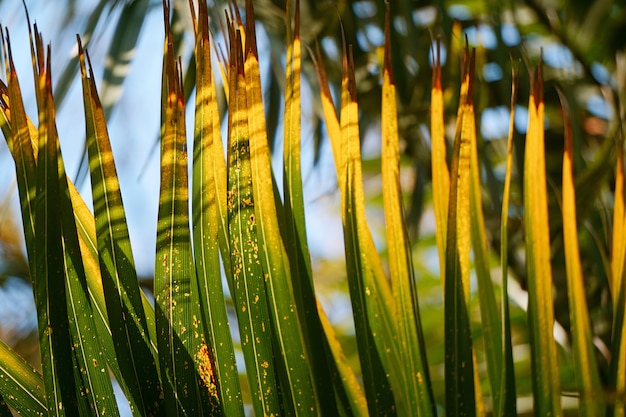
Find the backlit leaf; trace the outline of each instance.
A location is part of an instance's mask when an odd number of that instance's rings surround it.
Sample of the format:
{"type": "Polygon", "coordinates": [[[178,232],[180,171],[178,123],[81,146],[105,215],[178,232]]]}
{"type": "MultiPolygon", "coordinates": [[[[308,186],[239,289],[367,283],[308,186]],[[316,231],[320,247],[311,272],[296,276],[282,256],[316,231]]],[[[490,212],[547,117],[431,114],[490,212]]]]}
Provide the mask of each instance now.
{"type": "Polygon", "coordinates": [[[585,287],[579,253],[577,221],[576,216],[576,201],[574,185],[573,152],[573,141],[568,108],[564,98],[561,94],[562,107],[565,126],[565,147],[563,157],[563,226],[569,307],[569,313],[571,322],[572,344],[577,388],[580,393],[580,415],[590,417],[604,414],[604,407],[597,395],[592,394],[600,391],[602,387],[599,378],[592,337],[585,291],[585,287]]]}
{"type": "Polygon", "coordinates": [[[533,389],[535,405],[536,416],[561,416],[560,388],[556,350],[556,343],[553,336],[554,315],[552,293],[552,275],[550,261],[550,250],[544,138],[543,71],[540,63],[534,75],[528,109],[529,117],[526,141],[524,163],[524,221],[526,236],[526,252],[528,279],[528,314],[533,373],[533,389]]]}

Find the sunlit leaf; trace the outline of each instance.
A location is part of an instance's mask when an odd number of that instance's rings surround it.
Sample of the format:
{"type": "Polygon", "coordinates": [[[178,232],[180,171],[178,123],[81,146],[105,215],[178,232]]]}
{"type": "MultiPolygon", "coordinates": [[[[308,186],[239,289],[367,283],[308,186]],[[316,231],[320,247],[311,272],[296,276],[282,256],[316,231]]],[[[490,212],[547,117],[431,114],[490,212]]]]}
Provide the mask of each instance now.
{"type": "Polygon", "coordinates": [[[581,395],[580,408],[580,415],[590,417],[604,414],[603,405],[593,393],[599,392],[602,388],[600,382],[592,338],[581,263],[579,252],[574,181],[573,156],[573,141],[568,109],[565,98],[561,96],[564,121],[565,125],[565,146],[563,158],[563,226],[568,293],[572,338],[574,365],[577,387],[581,395]]]}
{"type": "Polygon", "coordinates": [[[398,377],[402,375],[397,336],[397,326],[391,292],[370,232],[366,222],[358,121],[358,109],[352,56],[349,50],[344,56],[344,74],[342,84],[342,96],[340,118],[340,137],[331,136],[331,140],[341,140],[340,144],[334,144],[332,148],[340,150],[335,162],[342,199],[342,215],[348,282],[353,310],[359,354],[370,414],[378,415],[390,412],[395,407],[389,377],[398,377]]]}
{"type": "Polygon", "coordinates": [[[162,406],[159,398],[160,382],[154,357],[150,349],[149,334],[136,273],[116,169],[105,123],[104,112],[99,100],[95,85],[93,73],[90,67],[88,75],[81,43],[79,38],[79,55],[82,79],[92,186],[97,235],[100,270],[104,275],[102,281],[111,331],[111,336],[115,342],[116,355],[127,388],[132,410],[139,415],[153,413],[162,406]]]}
{"type": "Polygon", "coordinates": [[[494,393],[494,416],[501,416],[513,415],[517,414],[516,405],[516,394],[515,377],[513,365],[510,316],[509,309],[508,280],[508,225],[510,192],[513,157],[513,145],[515,110],[517,95],[517,74],[513,68],[509,126],[504,184],[501,214],[501,242],[500,253],[502,274],[500,315],[502,343],[501,349],[503,362],[501,367],[500,390],[494,393]]]}
{"type": "Polygon", "coordinates": [[[222,410],[214,379],[214,364],[204,336],[204,323],[200,306],[198,283],[194,269],[189,222],[187,143],[185,128],[185,111],[180,62],[175,62],[172,35],[169,24],[170,14],[169,3],[164,8],[166,39],[164,55],[162,130],[161,147],[161,189],[159,205],[155,267],[155,302],[158,349],[166,412],[173,415],[183,414],[194,415],[211,414],[220,415],[222,410]]]}
{"type": "Polygon", "coordinates": [[[433,196],[433,206],[435,214],[436,228],[436,238],[439,256],[439,266],[441,277],[445,272],[445,257],[447,220],[450,174],[448,169],[444,117],[444,105],[442,83],[441,79],[442,75],[440,41],[437,40],[437,49],[432,51],[433,57],[433,71],[430,114],[431,118],[431,169],[433,196]]]}
{"type": "Polygon", "coordinates": [[[400,415],[410,415],[412,410],[419,410],[419,415],[436,415],[435,403],[426,354],[426,347],[422,332],[411,251],[402,204],[402,191],[400,185],[400,160],[398,128],[397,124],[396,89],[393,79],[391,64],[391,46],[389,34],[390,16],[387,7],[385,31],[386,36],[383,75],[383,96],[381,116],[382,122],[382,161],[383,197],[389,257],[390,278],[396,309],[401,350],[397,352],[402,356],[404,366],[401,377],[401,386],[394,387],[394,392],[401,392],[397,400],[400,415]]]}
{"type": "Polygon", "coordinates": [[[450,189],[448,208],[445,267],[444,301],[445,313],[445,353],[446,413],[450,415],[474,416],[476,411],[474,377],[474,362],[469,314],[470,218],[470,205],[471,121],[468,120],[471,115],[474,63],[473,53],[470,62],[467,48],[464,53],[463,74],[463,81],[461,89],[461,102],[452,159],[450,189]]]}
{"type": "Polygon", "coordinates": [[[295,19],[293,31],[291,18],[292,2],[287,2],[286,26],[287,30],[287,54],[284,123],[284,161],[283,176],[285,232],[284,236],[285,246],[288,256],[295,302],[300,319],[309,365],[320,413],[324,415],[337,414],[337,401],[335,397],[335,390],[339,401],[347,397],[342,383],[332,383],[333,368],[341,365],[333,363],[338,359],[332,353],[328,338],[333,336],[324,331],[320,317],[324,313],[316,303],[311,261],[309,253],[305,218],[301,163],[301,133],[302,129],[301,75],[300,1],[295,0],[295,19]]]}
{"type": "Polygon", "coordinates": [[[47,408],[45,400],[44,393],[42,389],[44,383],[42,375],[25,361],[5,344],[4,342],[0,341],[0,390],[6,399],[7,404],[19,413],[23,415],[27,415],[42,416],[47,415],[47,408]]]}
{"type": "Polygon", "coordinates": [[[229,26],[230,45],[229,66],[229,100],[228,127],[228,186],[227,197],[233,282],[231,284],[231,291],[237,314],[242,348],[245,359],[255,415],[280,413],[280,399],[278,389],[278,376],[276,371],[272,337],[272,327],[262,267],[260,262],[255,213],[250,155],[249,109],[247,101],[246,82],[240,32],[229,26]]]}
{"type": "Polygon", "coordinates": [[[560,388],[556,350],[556,343],[553,336],[554,315],[552,293],[552,275],[550,261],[550,250],[544,138],[543,70],[540,63],[534,75],[528,109],[529,117],[526,141],[524,163],[524,220],[526,236],[526,252],[528,279],[528,315],[533,372],[533,388],[536,416],[556,416],[561,415],[560,388]]]}
{"type": "Polygon", "coordinates": [[[230,256],[227,244],[226,181],[226,169],[220,133],[219,116],[211,64],[207,6],[205,2],[200,2],[198,20],[196,24],[196,82],[197,88],[196,99],[193,166],[192,201],[194,256],[206,327],[208,348],[212,354],[215,365],[217,385],[222,398],[224,414],[230,416],[243,415],[243,404],[232,339],[224,299],[220,269],[220,244],[224,249],[224,269],[231,279],[230,256]]]}

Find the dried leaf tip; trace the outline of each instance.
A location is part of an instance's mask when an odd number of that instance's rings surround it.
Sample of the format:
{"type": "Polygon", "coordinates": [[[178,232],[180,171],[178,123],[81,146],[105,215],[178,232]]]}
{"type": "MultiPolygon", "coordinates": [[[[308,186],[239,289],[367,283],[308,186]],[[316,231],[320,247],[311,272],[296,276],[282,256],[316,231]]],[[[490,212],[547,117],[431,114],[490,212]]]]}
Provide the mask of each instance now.
{"type": "Polygon", "coordinates": [[[475,59],[476,53],[474,47],[472,49],[469,62],[468,75],[469,79],[467,97],[465,102],[469,105],[473,104],[473,92],[474,86],[475,64],[475,59]]]}
{"type": "Polygon", "coordinates": [[[245,6],[246,16],[246,24],[245,29],[246,33],[245,42],[246,42],[245,49],[245,53],[246,57],[251,52],[258,60],[258,53],[256,39],[255,23],[255,19],[254,8],[252,0],[246,0],[245,6]]]}
{"type": "Polygon", "coordinates": [[[294,35],[294,39],[299,39],[300,37],[300,0],[296,0],[295,3],[296,7],[295,14],[294,35]]]}
{"type": "Polygon", "coordinates": [[[347,69],[348,73],[348,89],[352,103],[357,101],[356,92],[356,84],[355,75],[354,71],[355,67],[353,55],[353,48],[351,44],[348,48],[348,65],[347,69]]]}
{"type": "Polygon", "coordinates": [[[87,75],[86,70],[84,54],[84,51],[82,43],[80,36],[76,34],[78,53],[79,64],[81,73],[81,77],[86,78],[87,75]]]}
{"type": "Polygon", "coordinates": [[[442,86],[441,77],[442,79],[441,70],[441,39],[439,35],[436,40],[434,45],[431,50],[432,56],[432,63],[433,69],[432,84],[433,88],[438,90],[442,90],[442,86]]]}
{"type": "MultiPolygon", "coordinates": [[[[194,5],[193,0],[189,0],[189,8],[191,16],[193,29],[194,29],[194,33],[197,37],[198,31],[198,27],[197,22],[196,13],[194,5]]],[[[199,4],[199,8],[202,7],[201,4],[206,2],[200,1],[199,4]]]]}
{"type": "Polygon", "coordinates": [[[386,0],[385,5],[386,9],[385,13],[384,42],[384,56],[383,71],[389,76],[389,81],[392,85],[394,82],[393,77],[393,73],[391,67],[391,42],[390,35],[391,37],[390,24],[390,5],[386,0]]]}

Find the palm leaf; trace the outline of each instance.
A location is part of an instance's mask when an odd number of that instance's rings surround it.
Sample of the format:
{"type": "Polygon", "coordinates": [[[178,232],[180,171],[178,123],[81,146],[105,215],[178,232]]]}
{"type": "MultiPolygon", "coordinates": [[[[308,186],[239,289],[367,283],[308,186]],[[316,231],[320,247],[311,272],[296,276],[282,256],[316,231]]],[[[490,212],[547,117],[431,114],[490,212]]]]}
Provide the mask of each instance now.
{"type": "Polygon", "coordinates": [[[581,265],[578,244],[578,233],[576,215],[576,202],[574,186],[573,157],[573,143],[571,127],[565,98],[561,95],[564,121],[565,125],[565,148],[563,158],[563,227],[567,274],[567,280],[575,374],[578,387],[581,393],[580,415],[589,417],[605,414],[601,402],[594,398],[592,393],[600,391],[601,387],[593,344],[581,265]]]}
{"type": "Polygon", "coordinates": [[[259,256],[263,270],[272,324],[280,354],[280,360],[286,371],[286,385],[283,390],[285,400],[289,394],[296,413],[303,415],[317,414],[317,402],[312,384],[308,359],[304,347],[293,291],[288,260],[280,233],[270,159],[270,152],[266,132],[254,22],[254,13],[251,1],[246,1],[247,26],[246,43],[246,54],[244,66],[248,109],[248,122],[250,138],[250,158],[255,217],[259,248],[259,256]]]}
{"type": "Polygon", "coordinates": [[[23,415],[31,415],[42,416],[47,415],[47,406],[44,393],[41,388],[44,383],[42,375],[11,349],[3,342],[0,341],[0,391],[6,399],[7,404],[17,412],[23,415]]]}
{"type": "MultiPolygon", "coordinates": [[[[117,361],[106,310],[100,272],[98,264],[94,222],[93,216],[72,183],[67,180],[74,214],[79,235],[80,251],[82,255],[87,281],[87,290],[94,313],[95,323],[100,340],[102,350],[113,373],[128,397],[130,396],[123,378],[117,361]]],[[[29,144],[30,148],[14,149],[17,160],[24,160],[21,155],[33,154],[36,159],[38,146],[38,133],[33,124],[23,111],[23,106],[20,99],[15,101],[16,111],[11,112],[9,95],[3,93],[2,111],[3,119],[7,121],[2,127],[8,142],[18,131],[11,128],[16,125],[7,122],[12,118],[11,113],[18,117],[18,121],[24,115],[24,122],[26,126],[23,131],[29,135],[24,138],[29,144]]],[[[154,311],[144,294],[142,293],[142,303],[146,312],[146,322],[151,338],[155,339],[154,311]]],[[[35,164],[21,165],[23,170],[18,171],[18,184],[28,184],[27,172],[34,171],[35,164]]],[[[26,222],[30,222],[30,226],[24,226],[26,233],[32,229],[32,216],[28,214],[23,218],[26,222]]],[[[30,200],[27,199],[21,203],[27,214],[30,200]]],[[[155,352],[156,346],[151,344],[150,349],[155,352]]],[[[27,248],[33,243],[27,239],[27,248]]],[[[12,139],[10,143],[16,143],[12,139]]]]}
{"type": "MultiPolygon", "coordinates": [[[[490,261],[485,222],[483,211],[481,185],[481,167],[478,155],[478,144],[476,133],[474,105],[468,92],[468,99],[464,108],[463,121],[466,126],[465,130],[470,141],[470,176],[470,215],[472,247],[474,256],[474,263],[478,286],[478,294],[480,307],[481,321],[489,379],[494,401],[494,409],[499,409],[504,406],[502,395],[506,392],[507,388],[502,377],[504,368],[513,364],[505,362],[504,353],[504,343],[508,343],[503,338],[503,329],[502,318],[497,305],[494,288],[490,272],[490,261]]],[[[482,398],[477,398],[477,404],[483,404],[482,398]]],[[[510,408],[507,412],[511,412],[510,408]]]]}
{"type": "MultiPolygon", "coordinates": [[[[330,364],[334,379],[338,398],[344,410],[348,410],[357,415],[367,415],[367,402],[361,385],[357,381],[352,367],[348,364],[341,345],[337,340],[335,333],[318,301],[318,310],[321,324],[324,329],[328,343],[328,348],[332,353],[335,364],[330,364]]],[[[339,151],[341,131],[338,118],[333,104],[325,69],[318,48],[317,53],[318,59],[311,53],[320,86],[320,99],[323,104],[323,111],[325,116],[328,135],[332,138],[331,143],[336,161],[341,159],[339,151]]]]}
{"type": "Polygon", "coordinates": [[[412,410],[419,410],[418,415],[436,415],[435,404],[426,355],[426,351],[421,326],[413,265],[405,219],[401,203],[399,141],[397,120],[396,89],[392,74],[391,63],[391,46],[389,34],[390,18],[389,10],[387,6],[385,30],[385,48],[382,91],[383,95],[381,118],[382,122],[382,161],[383,195],[389,257],[390,279],[396,306],[397,317],[401,349],[400,353],[403,359],[402,386],[397,387],[403,391],[400,396],[404,401],[398,401],[401,415],[410,415],[412,410]]]}
{"type": "Polygon", "coordinates": [[[37,32],[38,53],[33,55],[39,111],[39,154],[34,155],[29,126],[22,102],[20,89],[12,58],[10,42],[7,36],[8,56],[8,95],[12,108],[10,108],[13,152],[18,172],[18,182],[29,257],[32,261],[31,277],[38,315],[41,354],[47,407],[53,415],[65,415],[66,409],[71,411],[77,405],[74,379],[72,357],[67,347],[72,346],[66,317],[65,285],[63,272],[64,262],[60,216],[59,194],[58,187],[57,146],[54,125],[52,103],[44,101],[47,82],[41,40],[37,32]],[[58,293],[50,294],[49,288],[54,288],[58,293]],[[35,240],[40,233],[46,238],[35,240]]]}
{"type": "Polygon", "coordinates": [[[250,135],[248,123],[249,119],[241,35],[240,31],[235,32],[234,24],[229,24],[230,53],[229,60],[229,110],[228,125],[229,131],[228,154],[228,190],[227,194],[230,235],[230,255],[233,275],[231,289],[238,319],[241,341],[255,414],[261,415],[280,412],[280,398],[277,388],[278,377],[275,367],[275,356],[272,345],[271,321],[262,267],[260,262],[255,213],[250,154],[250,135]]]}
{"type": "MultiPolygon", "coordinates": [[[[623,283],[624,271],[624,262],[626,250],[626,239],[623,232],[625,227],[624,210],[624,162],[623,137],[617,143],[617,160],[615,186],[614,218],[612,242],[611,265],[612,278],[611,283],[611,290],[613,298],[613,317],[611,349],[611,361],[609,369],[609,386],[616,393],[626,393],[626,287],[623,283]]],[[[612,413],[616,416],[622,416],[626,414],[626,402],[622,396],[618,395],[614,404],[610,404],[607,414],[612,413]]]]}
{"type": "Polygon", "coordinates": [[[469,303],[470,223],[470,197],[471,133],[472,97],[474,55],[469,61],[467,48],[464,53],[463,80],[461,91],[461,101],[457,123],[457,131],[452,158],[450,190],[448,202],[448,216],[446,245],[444,305],[445,311],[445,346],[446,414],[472,416],[476,413],[474,374],[474,361],[468,309],[469,303]]]}
{"type": "Polygon", "coordinates": [[[448,168],[445,135],[443,92],[441,78],[442,74],[441,61],[440,40],[437,40],[437,49],[432,51],[433,57],[433,72],[430,113],[431,119],[431,169],[433,196],[433,206],[435,214],[436,228],[436,239],[439,256],[440,273],[442,277],[445,272],[445,257],[448,204],[450,176],[448,168]]]}
{"type": "Polygon", "coordinates": [[[499,396],[499,400],[494,400],[494,415],[498,416],[517,415],[515,377],[513,365],[510,314],[509,316],[508,288],[508,225],[510,192],[513,157],[513,143],[516,97],[517,99],[517,74],[513,68],[509,128],[507,146],[506,163],[501,215],[501,242],[500,253],[502,276],[500,315],[502,343],[501,347],[503,364],[501,370],[499,392],[494,392],[494,398],[499,396]]]}
{"type": "Polygon", "coordinates": [[[524,220],[526,235],[526,248],[528,279],[528,292],[529,296],[528,315],[530,333],[533,375],[533,387],[536,416],[560,416],[561,410],[556,344],[553,337],[554,313],[552,295],[552,277],[550,260],[549,224],[548,220],[544,139],[543,75],[540,65],[534,75],[532,91],[529,100],[529,116],[524,163],[524,220]]]}
{"type": "MultiPolygon", "coordinates": [[[[243,415],[243,404],[232,339],[224,301],[224,294],[220,272],[220,244],[226,241],[225,236],[227,232],[226,199],[226,170],[219,128],[219,115],[211,65],[207,7],[204,2],[200,2],[198,21],[196,25],[196,79],[197,91],[196,95],[192,201],[193,223],[194,255],[200,290],[202,295],[200,300],[204,310],[204,319],[206,323],[207,339],[210,343],[216,370],[216,379],[225,414],[229,416],[243,415]]],[[[231,274],[229,261],[225,266],[227,273],[231,274]]],[[[224,257],[225,264],[230,257],[224,257]]]]}
{"type": "Polygon", "coordinates": [[[390,364],[390,361],[399,361],[397,342],[394,338],[397,333],[397,326],[391,293],[370,233],[366,223],[362,179],[360,148],[354,67],[350,52],[344,55],[344,76],[342,84],[342,100],[340,120],[341,138],[335,138],[331,136],[331,140],[340,139],[340,145],[333,145],[339,149],[339,158],[335,162],[337,168],[340,190],[342,194],[342,217],[344,228],[344,238],[350,295],[352,302],[360,358],[369,410],[371,414],[392,413],[394,409],[394,400],[388,375],[393,378],[402,374],[399,363],[390,364]]]}
{"type": "Polygon", "coordinates": [[[162,129],[161,150],[161,189],[159,204],[155,274],[155,293],[157,338],[161,376],[167,413],[173,415],[188,414],[192,415],[219,414],[221,410],[214,379],[214,365],[204,337],[204,325],[200,306],[198,285],[193,264],[189,223],[188,184],[184,102],[180,64],[174,61],[173,40],[169,24],[170,14],[169,3],[164,8],[166,39],[164,56],[162,129]]]}
{"type": "Polygon", "coordinates": [[[87,140],[90,163],[97,234],[100,269],[103,275],[102,281],[111,331],[111,336],[115,342],[115,351],[128,391],[132,410],[139,415],[153,413],[160,408],[161,401],[159,397],[160,384],[154,357],[150,349],[149,334],[133,259],[131,247],[115,165],[106,129],[104,112],[98,97],[91,68],[88,75],[84,60],[84,54],[79,38],[79,55],[82,79],[87,131],[87,140]]]}
{"type": "Polygon", "coordinates": [[[285,246],[290,260],[291,280],[308,356],[310,360],[309,368],[314,382],[321,415],[337,414],[334,389],[338,391],[338,400],[347,397],[342,383],[332,383],[332,371],[336,366],[328,339],[330,335],[324,331],[320,317],[324,312],[317,307],[311,262],[308,249],[304,205],[301,164],[301,73],[300,0],[295,0],[295,21],[292,35],[291,10],[291,2],[287,3],[286,13],[287,57],[284,123],[284,167],[283,178],[284,200],[284,220],[287,228],[284,234],[285,246]]]}

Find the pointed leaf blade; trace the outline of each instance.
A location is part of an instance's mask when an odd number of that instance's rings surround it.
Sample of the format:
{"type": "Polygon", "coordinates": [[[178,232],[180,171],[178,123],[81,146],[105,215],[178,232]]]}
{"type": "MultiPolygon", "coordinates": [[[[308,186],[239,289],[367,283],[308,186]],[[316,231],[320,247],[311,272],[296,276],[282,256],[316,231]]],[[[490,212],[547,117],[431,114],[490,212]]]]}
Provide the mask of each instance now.
{"type": "Polygon", "coordinates": [[[536,71],[529,101],[529,115],[524,162],[524,220],[526,236],[526,247],[529,301],[528,308],[529,327],[531,334],[531,348],[533,372],[533,387],[536,416],[556,416],[561,414],[559,379],[557,364],[556,345],[553,335],[554,314],[552,296],[552,277],[550,261],[550,251],[544,140],[544,114],[542,69],[540,65],[536,71]]]}
{"type": "MultiPolygon", "coordinates": [[[[192,204],[194,251],[196,269],[206,325],[207,339],[212,350],[216,371],[218,390],[221,395],[225,416],[244,416],[243,404],[232,339],[224,299],[220,269],[220,244],[226,241],[227,227],[226,198],[226,169],[220,133],[219,114],[211,64],[207,6],[205,2],[200,2],[196,38],[196,93],[192,204]]],[[[226,274],[231,274],[229,256],[224,256],[226,274]]]]}

